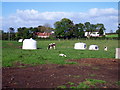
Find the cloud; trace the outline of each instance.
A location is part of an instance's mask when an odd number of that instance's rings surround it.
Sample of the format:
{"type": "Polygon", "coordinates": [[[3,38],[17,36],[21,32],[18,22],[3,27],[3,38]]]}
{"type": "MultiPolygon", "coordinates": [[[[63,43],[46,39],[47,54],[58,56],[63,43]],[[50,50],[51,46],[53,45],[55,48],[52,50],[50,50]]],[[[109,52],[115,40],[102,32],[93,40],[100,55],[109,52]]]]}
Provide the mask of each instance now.
{"type": "Polygon", "coordinates": [[[94,8],[89,10],[89,14],[92,16],[103,16],[116,15],[118,11],[113,8],[102,9],[94,8]]]}
{"type": "Polygon", "coordinates": [[[94,24],[101,23],[103,23],[105,26],[107,30],[108,31],[112,30],[116,30],[117,29],[118,15],[118,11],[116,9],[112,8],[101,9],[97,8],[93,8],[91,9],[86,12],[40,12],[36,10],[33,9],[29,10],[30,9],[24,10],[16,10],[16,13],[13,14],[7,17],[3,17],[4,22],[3,23],[3,29],[7,27],[8,28],[12,26],[12,27],[16,28],[25,26],[26,27],[34,27],[40,25],[44,25],[46,23],[52,24],[50,25],[53,26],[53,24],[57,21],[61,20],[63,18],[67,18],[71,19],[74,23],[84,23],[88,21],[94,24]]]}

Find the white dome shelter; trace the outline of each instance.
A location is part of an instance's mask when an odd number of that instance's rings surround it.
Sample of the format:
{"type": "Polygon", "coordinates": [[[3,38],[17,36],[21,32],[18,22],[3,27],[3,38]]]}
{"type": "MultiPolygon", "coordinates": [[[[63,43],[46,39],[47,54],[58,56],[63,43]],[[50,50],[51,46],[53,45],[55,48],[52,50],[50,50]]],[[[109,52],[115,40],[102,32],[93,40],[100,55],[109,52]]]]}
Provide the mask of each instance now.
{"type": "Polygon", "coordinates": [[[74,48],[75,49],[79,49],[83,50],[87,48],[86,43],[84,43],[78,42],[80,43],[75,43],[74,48]]]}
{"type": "Polygon", "coordinates": [[[18,42],[23,42],[23,39],[19,39],[18,42]]]}
{"type": "Polygon", "coordinates": [[[23,42],[22,50],[23,49],[37,49],[36,44],[37,42],[31,38],[29,39],[25,39],[23,42]]]}
{"type": "Polygon", "coordinates": [[[89,48],[89,50],[99,50],[99,47],[96,45],[90,45],[89,48]]]}

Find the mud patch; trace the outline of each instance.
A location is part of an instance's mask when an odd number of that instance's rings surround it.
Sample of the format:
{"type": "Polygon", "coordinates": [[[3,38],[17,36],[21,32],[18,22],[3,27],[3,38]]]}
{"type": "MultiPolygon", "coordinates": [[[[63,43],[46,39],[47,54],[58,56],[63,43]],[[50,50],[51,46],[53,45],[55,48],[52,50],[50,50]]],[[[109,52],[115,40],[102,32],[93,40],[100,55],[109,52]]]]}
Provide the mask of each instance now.
{"type": "MultiPolygon", "coordinates": [[[[58,88],[59,86],[66,85],[69,89],[70,85],[67,85],[67,84],[71,82],[75,84],[76,87],[79,83],[86,81],[84,80],[88,79],[92,79],[103,80],[107,82],[108,83],[101,84],[96,86],[99,88],[103,88],[104,85],[107,88],[118,88],[118,86],[116,83],[118,80],[118,64],[119,64],[118,60],[114,59],[103,59],[91,58],[87,59],[69,60],[67,61],[77,62],[77,64],[67,64],[63,65],[53,64],[47,64],[35,66],[31,66],[22,68],[18,67],[8,67],[2,68],[3,76],[2,88],[58,88]]],[[[91,87],[94,88],[96,87],[91,87]]],[[[19,63],[18,64],[19,66],[19,63]]]]}

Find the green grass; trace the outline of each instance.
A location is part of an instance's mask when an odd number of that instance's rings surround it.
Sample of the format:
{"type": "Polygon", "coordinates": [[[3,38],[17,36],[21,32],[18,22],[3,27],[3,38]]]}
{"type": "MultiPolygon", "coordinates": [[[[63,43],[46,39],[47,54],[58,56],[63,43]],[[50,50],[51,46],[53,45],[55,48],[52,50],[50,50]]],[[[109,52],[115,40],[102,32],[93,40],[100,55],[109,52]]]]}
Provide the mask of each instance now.
{"type": "Polygon", "coordinates": [[[90,74],[91,77],[97,76],[94,74],[90,74]]]}
{"type": "Polygon", "coordinates": [[[90,88],[92,86],[93,87],[94,85],[95,89],[96,87],[97,89],[96,84],[105,83],[106,83],[106,81],[93,79],[85,79],[87,80],[83,82],[78,85],[77,88],[90,88]]]}
{"type": "Polygon", "coordinates": [[[118,34],[112,34],[110,35],[106,35],[106,37],[113,38],[114,37],[118,37],[118,34]]]}
{"type": "Polygon", "coordinates": [[[120,86],[120,81],[117,81],[116,84],[120,86]]]}
{"type": "Polygon", "coordinates": [[[41,40],[43,41],[37,41],[37,47],[41,49],[33,50],[23,50],[20,48],[19,47],[23,44],[16,41],[3,41],[2,44],[2,66],[4,67],[8,67],[13,66],[13,63],[18,62],[25,64],[30,64],[34,65],[43,64],[77,64],[73,62],[67,62],[66,60],[72,59],[89,58],[115,58],[115,48],[119,47],[118,46],[118,41],[116,40],[70,40],[52,41],[48,41],[50,40],[45,41],[41,40]],[[83,42],[87,44],[87,47],[92,44],[97,44],[99,46],[100,50],[98,51],[89,51],[88,49],[86,50],[76,50],[73,48],[75,43],[77,43],[78,42],[83,42]],[[51,43],[54,42],[56,43],[56,50],[47,50],[47,47],[49,43],[51,43]],[[67,55],[67,57],[60,57],[59,54],[62,53],[63,53],[67,55]],[[106,45],[108,47],[108,51],[107,52],[103,50],[106,45]]]}
{"type": "Polygon", "coordinates": [[[59,86],[56,88],[72,88],[76,89],[81,88],[91,88],[92,87],[97,88],[97,86],[95,85],[100,84],[105,84],[107,82],[103,80],[91,79],[85,79],[85,81],[81,82],[76,86],[73,85],[77,85],[75,83],[71,82],[69,82],[64,85],[59,86]],[[65,86],[67,85],[70,85],[70,87],[65,86]]]}

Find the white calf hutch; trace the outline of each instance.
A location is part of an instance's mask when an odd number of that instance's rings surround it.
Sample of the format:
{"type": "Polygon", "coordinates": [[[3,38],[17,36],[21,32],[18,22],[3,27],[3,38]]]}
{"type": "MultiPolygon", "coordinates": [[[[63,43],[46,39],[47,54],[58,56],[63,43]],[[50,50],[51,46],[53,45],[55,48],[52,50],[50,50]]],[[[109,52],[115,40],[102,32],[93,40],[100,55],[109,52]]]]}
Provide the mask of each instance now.
{"type": "Polygon", "coordinates": [[[80,43],[75,43],[74,48],[75,49],[79,49],[83,50],[87,48],[86,43],[84,43],[78,42],[80,43]]]}
{"type": "Polygon", "coordinates": [[[23,42],[23,39],[19,39],[18,42],[23,42]]]}
{"type": "Polygon", "coordinates": [[[23,49],[37,49],[36,44],[37,42],[31,38],[32,39],[25,39],[23,42],[22,50],[23,49]]]}
{"type": "Polygon", "coordinates": [[[99,50],[99,47],[96,45],[90,45],[89,48],[89,50],[99,50]]]}

